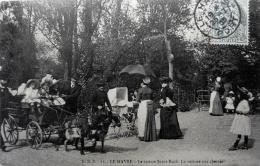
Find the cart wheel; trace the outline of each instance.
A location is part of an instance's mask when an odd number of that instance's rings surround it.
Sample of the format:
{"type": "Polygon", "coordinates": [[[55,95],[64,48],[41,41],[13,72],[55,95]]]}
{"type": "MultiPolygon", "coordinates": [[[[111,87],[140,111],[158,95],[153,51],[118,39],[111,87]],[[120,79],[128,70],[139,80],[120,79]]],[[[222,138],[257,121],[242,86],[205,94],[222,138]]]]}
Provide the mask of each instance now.
{"type": "Polygon", "coordinates": [[[43,139],[45,142],[49,141],[49,140],[51,136],[52,132],[47,128],[48,129],[43,129],[43,139]]]}
{"type": "Polygon", "coordinates": [[[19,135],[18,126],[13,117],[11,116],[7,117],[9,118],[4,118],[2,126],[3,128],[3,133],[6,140],[9,144],[14,145],[16,144],[19,138],[19,135]]]}
{"type": "Polygon", "coordinates": [[[27,141],[33,149],[39,149],[41,146],[43,138],[43,134],[42,130],[37,122],[33,121],[32,121],[27,125],[26,132],[26,137],[27,141]]]}

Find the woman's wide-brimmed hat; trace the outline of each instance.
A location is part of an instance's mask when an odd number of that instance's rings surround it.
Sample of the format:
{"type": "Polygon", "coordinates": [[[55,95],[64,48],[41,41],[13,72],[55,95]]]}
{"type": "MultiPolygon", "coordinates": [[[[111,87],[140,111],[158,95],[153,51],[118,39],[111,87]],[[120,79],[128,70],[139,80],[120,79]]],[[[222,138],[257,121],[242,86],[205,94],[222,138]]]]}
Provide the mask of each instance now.
{"type": "Polygon", "coordinates": [[[233,91],[229,91],[229,94],[234,94],[234,92],[233,91]]]}
{"type": "Polygon", "coordinates": [[[40,85],[42,86],[45,85],[49,85],[49,86],[53,84],[53,76],[50,74],[46,74],[46,76],[42,78],[40,85]]]}
{"type": "Polygon", "coordinates": [[[148,83],[149,85],[151,81],[150,77],[146,77],[143,79],[143,83],[147,85],[148,83]]]}
{"type": "Polygon", "coordinates": [[[40,83],[39,80],[35,79],[29,79],[26,84],[26,87],[28,87],[32,84],[35,84],[36,88],[40,87],[40,83]]]}
{"type": "Polygon", "coordinates": [[[161,79],[160,77],[160,82],[163,83],[168,83],[172,82],[172,79],[168,77],[162,77],[161,79]]]}
{"type": "Polygon", "coordinates": [[[244,87],[243,87],[239,89],[241,90],[240,91],[243,93],[247,94],[249,91],[244,87]]]}

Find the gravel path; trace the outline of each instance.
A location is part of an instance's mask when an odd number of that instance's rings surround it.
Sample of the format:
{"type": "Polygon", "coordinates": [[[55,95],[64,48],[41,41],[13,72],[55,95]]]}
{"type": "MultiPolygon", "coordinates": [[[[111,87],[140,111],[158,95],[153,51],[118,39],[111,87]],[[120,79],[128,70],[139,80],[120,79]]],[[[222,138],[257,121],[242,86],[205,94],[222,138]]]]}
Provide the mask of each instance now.
{"type": "Polygon", "coordinates": [[[7,147],[10,152],[6,153],[0,152],[0,165],[7,166],[33,166],[37,165],[42,166],[46,165],[50,166],[63,165],[61,166],[82,165],[125,165],[142,165],[146,166],[157,165],[182,165],[213,165],[226,165],[243,166],[247,165],[254,166],[260,166],[260,115],[251,115],[252,127],[252,134],[249,138],[250,150],[240,150],[231,152],[226,150],[232,145],[236,138],[237,137],[229,132],[229,131],[234,115],[225,114],[224,116],[211,116],[206,112],[189,111],[191,112],[179,112],[178,115],[181,128],[184,134],[184,139],[172,140],[161,140],[154,142],[141,142],[134,136],[117,139],[108,139],[105,143],[105,147],[106,153],[99,153],[100,145],[98,144],[96,151],[82,156],[80,155],[79,151],[73,150],[72,146],[68,147],[72,150],[66,153],[63,146],[57,153],[52,143],[44,143],[42,148],[39,150],[34,150],[24,144],[22,139],[20,143],[21,146],[11,147],[7,147]]]}

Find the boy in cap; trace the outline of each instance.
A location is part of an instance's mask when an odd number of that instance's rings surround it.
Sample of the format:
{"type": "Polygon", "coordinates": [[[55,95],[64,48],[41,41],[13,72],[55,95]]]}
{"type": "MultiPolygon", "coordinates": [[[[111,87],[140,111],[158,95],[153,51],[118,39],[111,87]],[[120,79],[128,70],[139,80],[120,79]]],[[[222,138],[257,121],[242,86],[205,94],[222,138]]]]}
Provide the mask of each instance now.
{"type": "Polygon", "coordinates": [[[93,111],[97,113],[101,111],[100,110],[106,111],[105,109],[105,105],[107,105],[109,109],[108,111],[108,115],[117,123],[117,126],[119,126],[121,125],[119,120],[116,117],[112,116],[112,107],[106,92],[105,93],[104,85],[105,87],[105,82],[103,81],[101,81],[96,84],[97,85],[97,89],[94,93],[91,99],[91,102],[93,111]]]}
{"type": "Polygon", "coordinates": [[[70,85],[70,89],[67,95],[63,94],[62,96],[66,102],[66,105],[70,112],[74,113],[75,115],[77,111],[78,98],[81,92],[81,87],[77,82],[76,78],[74,76],[72,79],[71,77],[70,85]]]}

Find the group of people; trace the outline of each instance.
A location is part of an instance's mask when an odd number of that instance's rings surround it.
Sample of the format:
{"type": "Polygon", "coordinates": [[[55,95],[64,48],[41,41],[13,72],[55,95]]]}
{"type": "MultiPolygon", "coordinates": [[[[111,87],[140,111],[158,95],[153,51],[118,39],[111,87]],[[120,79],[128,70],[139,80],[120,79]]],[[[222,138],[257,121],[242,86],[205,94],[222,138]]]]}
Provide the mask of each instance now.
{"type": "Polygon", "coordinates": [[[169,87],[169,83],[172,82],[170,78],[165,77],[161,79],[161,85],[162,87],[160,93],[160,99],[159,103],[160,107],[155,109],[155,104],[153,103],[154,95],[153,90],[149,87],[150,81],[148,77],[142,80],[144,81],[141,84],[141,88],[138,90],[136,100],[140,103],[137,114],[138,124],[138,136],[141,141],[155,141],[159,139],[157,138],[164,139],[175,139],[180,138],[183,136],[180,128],[176,112],[176,104],[172,101],[173,93],[169,87]],[[157,135],[155,119],[155,111],[160,109],[160,118],[161,126],[160,130],[159,135],[157,135]]]}
{"type": "Polygon", "coordinates": [[[65,82],[67,83],[66,87],[62,89],[60,88],[60,84],[58,85],[59,81],[53,78],[54,77],[50,74],[46,74],[40,81],[36,79],[31,79],[26,82],[27,83],[23,83],[18,87],[17,91],[10,88],[8,88],[9,93],[13,96],[20,96],[22,97],[21,102],[25,107],[28,106],[33,114],[37,116],[35,120],[39,120],[38,117],[43,114],[42,109],[41,111],[42,106],[46,107],[55,106],[66,106],[66,107],[70,112],[75,113],[77,110],[77,99],[80,94],[81,90],[81,88],[77,83],[76,79],[75,78],[71,78],[70,82],[65,82]]]}
{"type": "Polygon", "coordinates": [[[234,119],[231,126],[230,131],[232,133],[238,136],[235,142],[232,147],[229,148],[230,151],[236,150],[238,149],[238,145],[241,139],[242,135],[244,136],[244,143],[242,147],[240,148],[244,149],[248,149],[248,137],[251,133],[251,122],[249,116],[249,114],[252,109],[252,102],[254,98],[251,92],[250,92],[244,87],[235,87],[237,88],[236,95],[235,94],[231,83],[228,83],[224,84],[224,87],[225,91],[222,97],[220,97],[220,93],[219,91],[221,87],[221,79],[222,78],[218,77],[216,79],[214,88],[211,93],[210,100],[210,104],[209,111],[210,115],[216,115],[220,116],[224,115],[224,113],[223,109],[228,113],[235,113],[234,119]]]}
{"type": "MultiPolygon", "coordinates": [[[[154,97],[155,99],[154,91],[149,87],[151,82],[149,77],[145,77],[142,81],[141,86],[136,93],[136,97],[133,98],[139,105],[137,113],[138,132],[138,136],[141,141],[147,141],[145,142],[155,141],[159,139],[173,139],[182,138],[183,135],[178,122],[176,104],[172,101],[173,97],[173,93],[169,85],[172,81],[169,77],[164,77],[160,80],[161,82],[160,99],[158,104],[159,108],[155,108],[154,97]],[[157,131],[155,117],[156,111],[160,111],[160,131],[158,135],[157,131]]],[[[39,88],[34,80],[30,80],[20,86],[17,90],[13,90],[7,87],[5,80],[1,80],[0,86],[1,90],[1,98],[0,103],[1,109],[6,107],[7,101],[3,101],[8,97],[3,97],[7,94],[16,95],[22,95],[23,97],[20,103],[25,103],[29,105],[33,113],[42,114],[41,105],[49,106],[52,105],[67,105],[68,110],[73,113],[77,113],[77,101],[82,88],[78,85],[76,79],[72,78],[69,84],[69,90],[63,93],[61,90],[58,90],[56,85],[58,81],[54,79],[49,73],[41,80],[40,86],[39,88]]],[[[235,144],[228,150],[234,150],[238,149],[238,144],[243,134],[245,138],[243,149],[248,149],[248,137],[251,133],[251,123],[248,114],[250,110],[250,104],[249,100],[251,96],[249,91],[244,88],[239,88],[239,94],[236,99],[232,86],[226,85],[224,94],[225,104],[224,109],[228,112],[236,112],[230,131],[233,133],[238,135],[235,144]],[[239,100],[237,105],[233,104],[235,100],[239,100]]],[[[105,83],[100,81],[97,85],[97,89],[92,96],[91,103],[93,111],[98,115],[102,113],[108,114],[116,123],[119,127],[121,125],[119,119],[112,115],[112,108],[106,91],[104,89],[105,83]]],[[[218,77],[215,82],[215,85],[210,97],[210,106],[209,111],[210,115],[223,115],[223,108],[219,90],[221,86],[221,79],[218,77]]],[[[2,137],[0,134],[0,144],[3,151],[5,148],[2,137]]],[[[1,122],[3,118],[1,115],[1,122]]]]}
{"type": "Polygon", "coordinates": [[[215,116],[220,116],[224,115],[224,112],[229,113],[235,113],[235,109],[239,102],[239,96],[241,92],[246,91],[247,95],[248,95],[248,99],[250,107],[250,111],[253,112],[254,110],[254,104],[255,98],[251,92],[249,91],[244,87],[238,87],[240,86],[233,87],[232,83],[228,82],[222,82],[221,77],[217,77],[214,83],[214,88],[213,86],[211,90],[210,103],[209,114],[215,116]]]}
{"type": "MultiPolygon", "coordinates": [[[[0,71],[1,75],[0,76],[0,93],[1,91],[0,98],[0,123],[1,125],[5,115],[4,108],[7,108],[9,102],[14,96],[18,96],[18,98],[21,98],[21,104],[23,108],[29,108],[30,112],[29,117],[33,120],[38,121],[40,124],[44,114],[46,112],[41,109],[45,107],[56,106],[64,106],[69,112],[73,113],[77,113],[77,101],[79,96],[81,92],[81,86],[77,84],[76,78],[71,78],[71,80],[66,82],[62,89],[58,83],[59,81],[54,79],[52,75],[46,74],[40,81],[35,79],[31,79],[26,82],[21,84],[17,89],[12,89],[8,87],[8,83],[7,76],[0,71]]],[[[3,139],[0,133],[0,145],[2,150],[6,152],[3,139]]]]}

